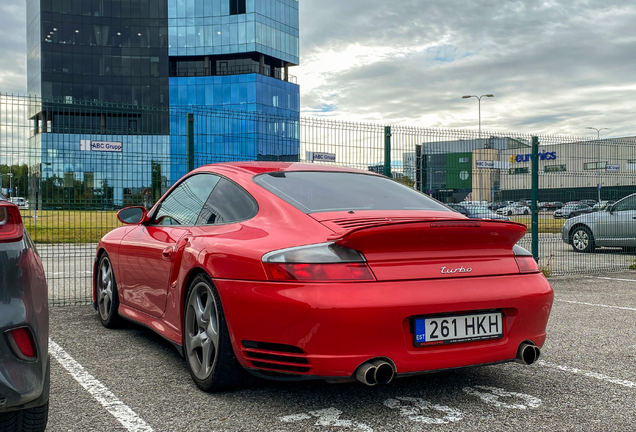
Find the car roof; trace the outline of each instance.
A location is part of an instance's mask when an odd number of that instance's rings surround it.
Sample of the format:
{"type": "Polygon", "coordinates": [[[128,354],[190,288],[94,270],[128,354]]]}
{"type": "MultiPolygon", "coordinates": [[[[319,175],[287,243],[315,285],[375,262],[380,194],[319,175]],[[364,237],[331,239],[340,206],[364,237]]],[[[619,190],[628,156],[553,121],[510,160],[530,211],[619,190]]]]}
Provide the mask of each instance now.
{"type": "Polygon", "coordinates": [[[307,163],[287,162],[257,162],[229,162],[210,164],[199,167],[194,171],[209,171],[210,169],[224,171],[235,171],[239,170],[247,174],[255,175],[272,172],[312,171],[337,172],[346,172],[382,176],[371,171],[328,165],[307,163]]]}

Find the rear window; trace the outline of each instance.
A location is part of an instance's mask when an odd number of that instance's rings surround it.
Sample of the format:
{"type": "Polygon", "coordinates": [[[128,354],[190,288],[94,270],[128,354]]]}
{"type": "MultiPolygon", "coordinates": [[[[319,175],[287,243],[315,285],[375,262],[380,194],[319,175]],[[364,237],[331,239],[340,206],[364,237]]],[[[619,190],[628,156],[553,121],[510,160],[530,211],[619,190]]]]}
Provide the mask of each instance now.
{"type": "Polygon", "coordinates": [[[276,172],[259,175],[254,178],[255,182],[277,196],[305,213],[358,210],[427,210],[450,211],[448,208],[427,196],[389,179],[380,176],[353,173],[331,172],[305,172],[295,171],[293,172],[276,172]]]}

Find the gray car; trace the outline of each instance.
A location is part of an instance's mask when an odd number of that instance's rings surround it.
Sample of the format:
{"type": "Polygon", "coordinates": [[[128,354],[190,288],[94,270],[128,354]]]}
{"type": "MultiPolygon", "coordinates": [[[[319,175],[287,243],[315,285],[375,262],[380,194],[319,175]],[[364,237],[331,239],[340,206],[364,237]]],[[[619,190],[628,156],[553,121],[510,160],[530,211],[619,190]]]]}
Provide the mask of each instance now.
{"type": "Polygon", "coordinates": [[[611,205],[600,211],[582,215],[567,220],[562,229],[562,240],[571,245],[576,252],[593,252],[596,247],[620,247],[628,251],[636,250],[636,194],[632,194],[611,205]]]}
{"type": "Polygon", "coordinates": [[[27,431],[31,432],[44,431],[47,422],[50,380],[50,371],[48,347],[49,323],[48,300],[48,291],[44,272],[40,258],[30,237],[24,229],[18,207],[0,197],[0,432],[14,432],[27,431]]]}

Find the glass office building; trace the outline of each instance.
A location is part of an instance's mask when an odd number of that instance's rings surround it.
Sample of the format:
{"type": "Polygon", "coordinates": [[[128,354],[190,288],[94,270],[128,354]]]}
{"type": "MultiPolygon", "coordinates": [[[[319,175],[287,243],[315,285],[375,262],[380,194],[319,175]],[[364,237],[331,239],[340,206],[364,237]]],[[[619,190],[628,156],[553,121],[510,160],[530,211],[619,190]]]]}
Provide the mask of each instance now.
{"type": "Polygon", "coordinates": [[[147,145],[171,159],[169,166],[162,166],[163,187],[171,184],[186,172],[185,153],[185,124],[182,116],[170,116],[171,108],[195,112],[195,165],[226,160],[296,160],[299,153],[299,88],[288,68],[299,63],[298,24],[298,0],[27,0],[28,93],[42,98],[41,108],[32,113],[36,135],[29,144],[42,164],[42,175],[69,179],[71,171],[76,179],[83,179],[86,172],[94,185],[109,181],[112,172],[121,172],[123,176],[112,188],[116,203],[123,203],[131,189],[149,187],[153,170],[145,166],[138,169],[120,162],[108,152],[91,153],[93,148],[81,150],[82,142],[120,142],[123,152],[144,153],[147,145]],[[223,125],[223,134],[211,119],[219,109],[264,114],[272,118],[250,123],[247,134],[244,126],[223,125]],[[103,109],[78,111],[63,108],[80,102],[93,101],[103,109]],[[64,162],[52,160],[71,150],[79,152],[80,157],[64,162]],[[103,108],[103,103],[126,108],[126,114],[103,108]],[[141,108],[147,106],[164,107],[163,113],[141,108]],[[132,170],[146,174],[132,176],[132,170]]]}

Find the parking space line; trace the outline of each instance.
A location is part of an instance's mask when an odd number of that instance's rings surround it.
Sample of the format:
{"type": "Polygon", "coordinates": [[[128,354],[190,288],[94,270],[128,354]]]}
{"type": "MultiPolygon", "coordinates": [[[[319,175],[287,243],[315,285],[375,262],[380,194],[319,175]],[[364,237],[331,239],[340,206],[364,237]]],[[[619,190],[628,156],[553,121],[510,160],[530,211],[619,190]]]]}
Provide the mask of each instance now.
{"type": "Polygon", "coordinates": [[[594,372],[581,370],[579,369],[567,366],[559,365],[544,361],[545,360],[540,360],[535,364],[542,366],[567,372],[574,374],[577,374],[589,377],[630,388],[636,388],[636,382],[610,377],[609,376],[594,372]]]}
{"type": "Polygon", "coordinates": [[[49,349],[50,353],[70,374],[81,386],[85,389],[112,415],[130,432],[153,432],[153,429],[130,408],[120,400],[104,385],[86,371],[85,368],[74,359],[63,349],[57,344],[53,340],[49,339],[49,349]]]}
{"type": "Polygon", "coordinates": [[[636,280],[634,279],[629,279],[615,278],[603,277],[585,276],[588,278],[592,278],[609,280],[624,281],[632,282],[636,282],[636,280]]]}
{"type": "Polygon", "coordinates": [[[627,310],[632,311],[636,311],[636,308],[624,307],[608,305],[590,303],[574,301],[573,301],[558,299],[553,300],[556,302],[563,302],[567,303],[584,305],[591,306],[601,307],[613,309],[627,310]]]}

